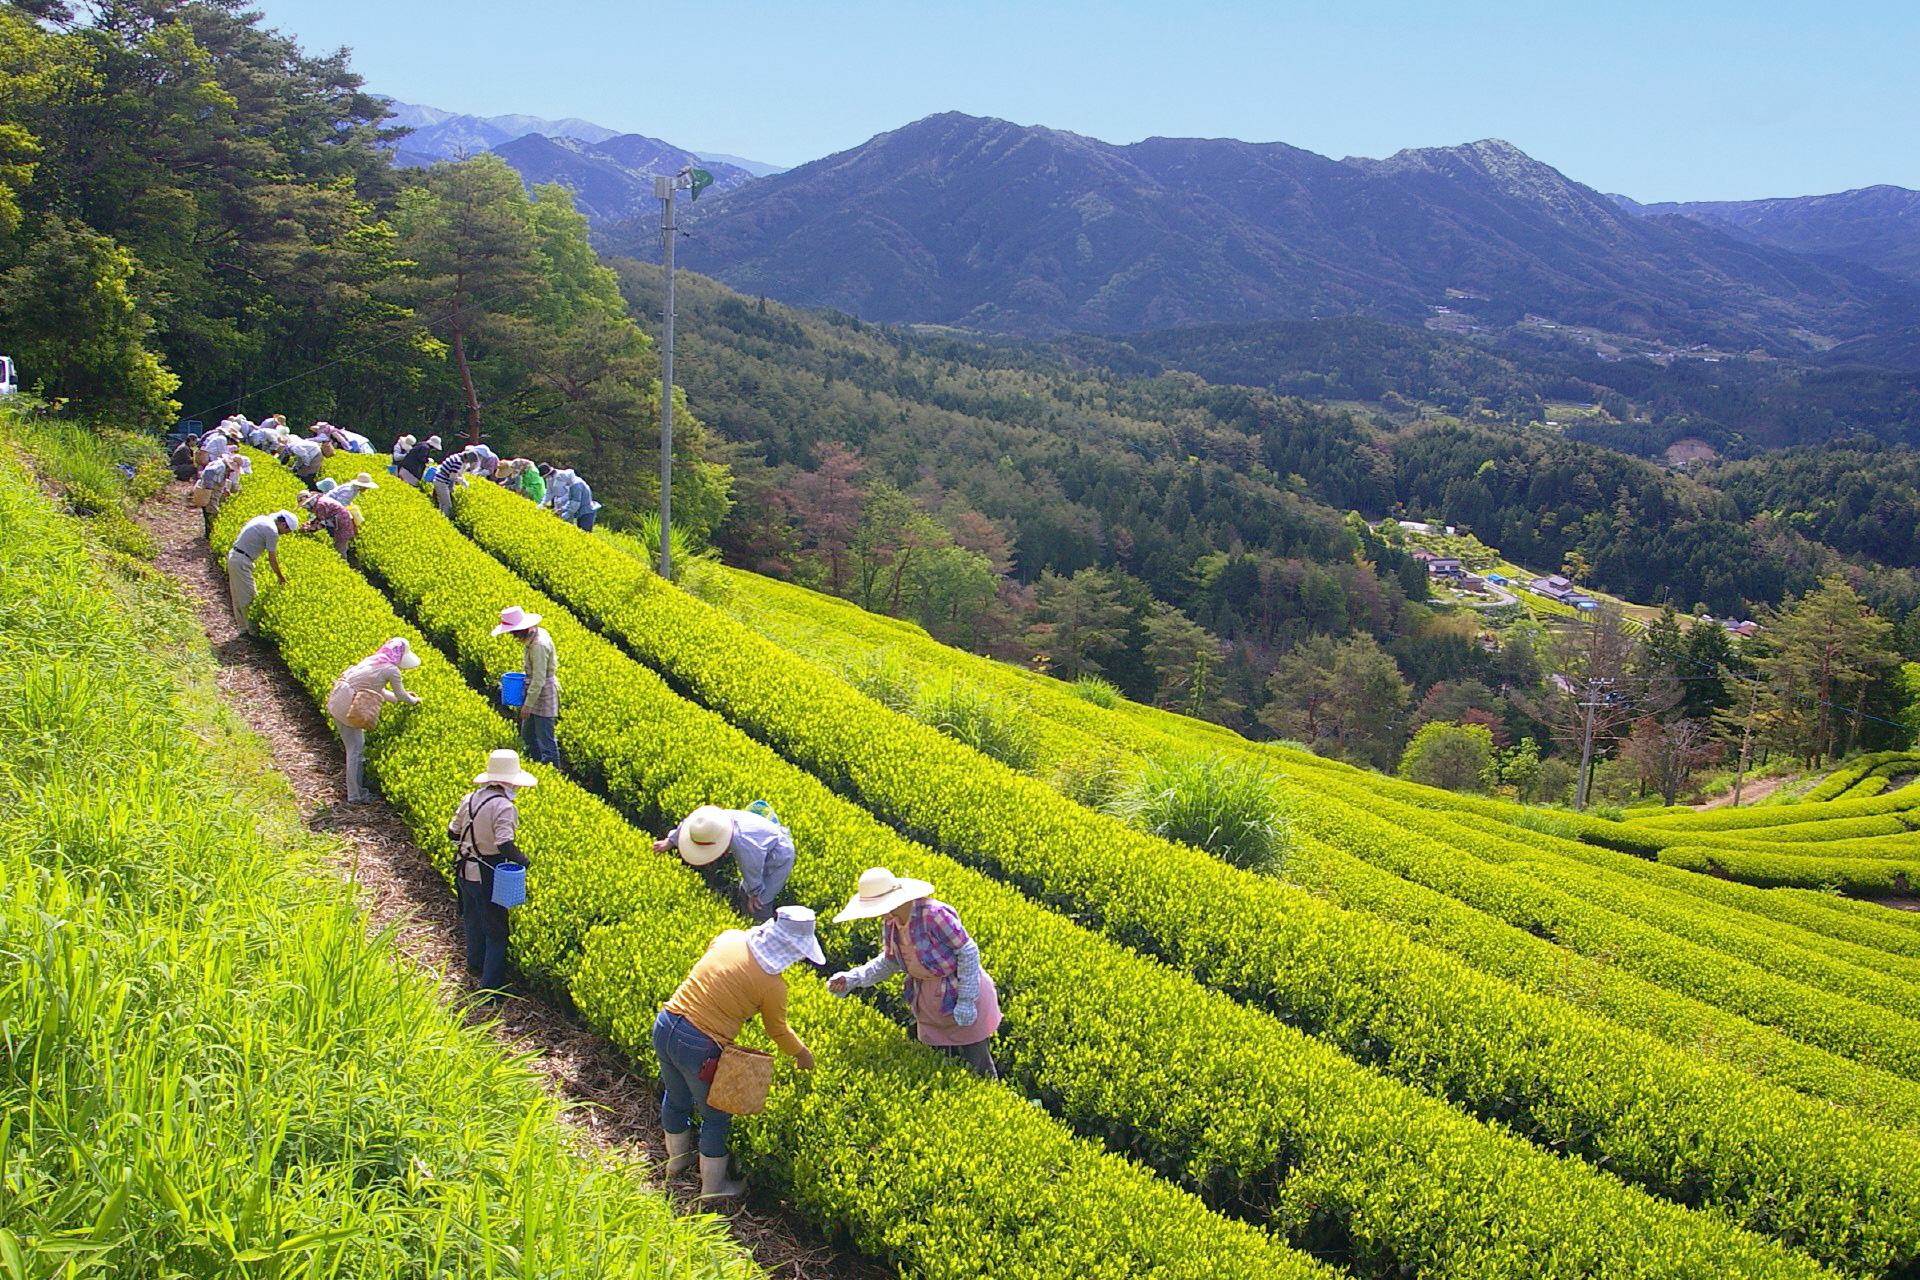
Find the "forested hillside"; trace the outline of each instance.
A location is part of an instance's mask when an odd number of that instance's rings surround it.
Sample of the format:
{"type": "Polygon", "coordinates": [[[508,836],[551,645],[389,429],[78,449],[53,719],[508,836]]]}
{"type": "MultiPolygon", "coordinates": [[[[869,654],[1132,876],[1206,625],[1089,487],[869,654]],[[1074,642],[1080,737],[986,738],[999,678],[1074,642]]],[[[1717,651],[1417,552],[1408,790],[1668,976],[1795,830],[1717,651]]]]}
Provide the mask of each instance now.
{"type": "MultiPolygon", "coordinates": [[[[398,173],[381,146],[385,105],[365,91],[343,52],[317,57],[270,31],[237,0],[155,0],[79,10],[57,2],[0,8],[0,347],[18,363],[24,383],[64,402],[74,415],[157,429],[180,416],[211,422],[233,411],[282,412],[298,425],[325,417],[385,441],[403,431],[483,437],[504,455],[528,452],[588,469],[608,506],[651,505],[658,468],[624,448],[634,420],[657,416],[657,369],[647,338],[628,320],[611,274],[597,263],[568,192],[549,186],[529,197],[517,175],[494,156],[398,173]]],[[[699,425],[682,418],[681,504],[696,533],[725,512],[725,475],[702,466],[699,425]]]]}
{"type": "Polygon", "coordinates": [[[1920,394],[1909,364],[1889,351],[1887,364],[1837,353],[1814,361],[1778,361],[1707,352],[1595,350],[1595,338],[1540,324],[1518,326],[1492,338],[1467,338],[1353,317],[1201,326],[1111,336],[1075,335],[1050,344],[1064,354],[1132,375],[1185,369],[1212,382],[1254,386],[1314,400],[1356,402],[1399,419],[1422,410],[1519,423],[1560,419],[1568,437],[1657,459],[1678,440],[1701,440],[1722,454],[1737,456],[1865,434],[1891,443],[1920,444],[1920,394]]]}

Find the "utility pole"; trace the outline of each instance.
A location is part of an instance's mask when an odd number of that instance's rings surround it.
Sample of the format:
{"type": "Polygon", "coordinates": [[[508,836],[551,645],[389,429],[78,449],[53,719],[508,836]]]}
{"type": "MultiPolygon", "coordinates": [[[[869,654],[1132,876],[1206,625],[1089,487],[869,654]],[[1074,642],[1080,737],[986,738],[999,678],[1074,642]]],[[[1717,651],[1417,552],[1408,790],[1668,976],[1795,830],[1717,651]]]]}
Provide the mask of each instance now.
{"type": "Polygon", "coordinates": [[[1757,702],[1759,683],[1756,679],[1750,682],[1750,698],[1748,711],[1743,729],[1739,759],[1733,791],[1731,807],[1739,807],[1745,771],[1750,761],[1750,751],[1753,723],[1757,702]]]}
{"type": "Polygon", "coordinates": [[[672,398],[675,309],[675,247],[674,194],[677,188],[691,185],[690,177],[684,173],[677,176],[655,176],[655,193],[662,203],[662,230],[665,280],[664,331],[661,383],[659,557],[658,572],[663,579],[671,580],[670,508],[673,426],[672,398]]]}
{"type": "Polygon", "coordinates": [[[1600,700],[1601,689],[1612,684],[1611,678],[1588,677],[1587,682],[1586,697],[1580,704],[1585,710],[1582,752],[1576,795],[1576,811],[1584,811],[1589,797],[1590,778],[1594,728],[1594,710],[1602,704],[1600,700]]]}

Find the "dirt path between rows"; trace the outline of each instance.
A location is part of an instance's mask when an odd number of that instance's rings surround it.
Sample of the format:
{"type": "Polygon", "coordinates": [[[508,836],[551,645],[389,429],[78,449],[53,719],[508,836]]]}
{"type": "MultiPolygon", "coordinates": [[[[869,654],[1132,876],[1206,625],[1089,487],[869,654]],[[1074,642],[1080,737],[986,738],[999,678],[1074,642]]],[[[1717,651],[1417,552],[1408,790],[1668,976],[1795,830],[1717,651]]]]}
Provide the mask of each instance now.
{"type": "MultiPolygon", "coordinates": [[[[398,953],[434,979],[446,1003],[456,1006],[474,994],[465,974],[457,902],[385,802],[346,808],[340,744],[319,712],[266,641],[239,635],[232,621],[224,572],[215,564],[200,530],[200,515],[182,506],[179,487],[171,485],[139,512],[139,520],[159,544],[155,564],[178,584],[192,602],[221,668],[217,679],[224,699],[270,747],[275,766],[290,780],[306,826],[343,842],[335,869],[352,884],[372,930],[388,930],[398,953]]],[[[631,1070],[613,1046],[570,1014],[533,1000],[509,997],[498,1015],[467,1011],[469,1025],[488,1027],[507,1050],[523,1057],[541,1074],[582,1142],[609,1152],[665,1159],[654,1087],[631,1070]]],[[[732,1235],[771,1275],[786,1280],[879,1280],[897,1274],[866,1258],[838,1252],[785,1206],[761,1193],[724,1214],[732,1235]]],[[[692,1176],[666,1183],[655,1164],[654,1185],[665,1185],[680,1212],[701,1212],[692,1176]]]]}
{"type": "MultiPolygon", "coordinates": [[[[1782,775],[1752,780],[1741,788],[1741,801],[1743,805],[1753,804],[1771,795],[1782,787],[1788,779],[1782,775]]],[[[1733,799],[1733,791],[1729,791],[1692,807],[1699,811],[1711,810],[1730,805],[1733,799]]]]}

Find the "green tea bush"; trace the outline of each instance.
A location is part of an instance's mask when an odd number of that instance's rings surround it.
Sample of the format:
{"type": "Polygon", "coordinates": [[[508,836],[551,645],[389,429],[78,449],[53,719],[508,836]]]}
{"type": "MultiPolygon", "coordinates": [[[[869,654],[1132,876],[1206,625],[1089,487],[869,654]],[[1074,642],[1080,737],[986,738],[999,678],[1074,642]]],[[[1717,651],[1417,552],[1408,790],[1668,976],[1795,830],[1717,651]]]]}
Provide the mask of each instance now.
{"type": "MultiPolygon", "coordinates": [[[[599,634],[611,636],[733,719],[911,830],[933,833],[944,847],[1127,943],[1168,959],[1242,999],[1257,1002],[1423,1088],[1682,1202],[1706,1204],[1851,1269],[1904,1265],[1915,1250],[1909,1227],[1884,1196],[1910,1196],[1911,1140],[1655,1043],[1649,1038],[1485,978],[1373,921],[1328,907],[1300,890],[1225,868],[1219,861],[1100,819],[1054,793],[878,707],[820,670],[736,629],[713,625],[698,602],[607,560],[572,529],[482,491],[456,505],[455,520],[489,548],[572,603],[599,634]],[[1819,1192],[1788,1189],[1804,1178],[1824,1186],[1819,1192]]],[[[1543,964],[1564,973],[1565,962],[1538,940],[1543,964]]],[[[1295,1175],[1285,1189],[1331,1185],[1295,1175]]],[[[1107,1065],[1107,1089],[1127,1078],[1107,1065]]]]}

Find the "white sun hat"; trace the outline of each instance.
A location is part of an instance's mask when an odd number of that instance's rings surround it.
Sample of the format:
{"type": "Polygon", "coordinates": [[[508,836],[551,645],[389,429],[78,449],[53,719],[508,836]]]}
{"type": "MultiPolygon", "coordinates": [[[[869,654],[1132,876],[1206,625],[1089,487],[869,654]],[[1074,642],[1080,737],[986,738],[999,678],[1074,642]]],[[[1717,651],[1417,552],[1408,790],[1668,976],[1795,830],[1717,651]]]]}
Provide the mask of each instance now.
{"type": "Polygon", "coordinates": [[[500,622],[490,633],[495,637],[536,626],[541,622],[543,616],[536,613],[527,613],[521,606],[515,605],[503,609],[500,618],[500,622]]]}
{"type": "Polygon", "coordinates": [[[355,486],[364,489],[375,489],[379,487],[368,472],[363,471],[355,476],[352,482],[355,486]]]}
{"type": "Polygon", "coordinates": [[[430,450],[438,450],[442,448],[442,442],[440,437],[437,435],[430,435],[425,442],[430,450]]]}
{"type": "Polygon", "coordinates": [[[693,866],[704,866],[715,861],[727,851],[734,833],[733,822],[727,811],[712,805],[704,805],[695,809],[678,827],[677,848],[684,861],[693,866]]]}
{"type": "Polygon", "coordinates": [[[776,976],[796,961],[806,959],[817,965],[825,965],[825,957],[817,939],[815,911],[803,906],[785,906],[778,909],[773,918],[748,931],[747,944],[751,955],[762,971],[776,976]]]}
{"type": "Polygon", "coordinates": [[[283,509],[273,514],[276,523],[284,523],[288,529],[296,529],[300,522],[299,517],[292,511],[283,509]]]}
{"type": "Polygon", "coordinates": [[[835,924],[885,915],[902,904],[931,895],[934,887],[928,882],[914,878],[896,877],[888,868],[876,867],[864,871],[858,879],[856,893],[850,898],[846,907],[832,919],[835,924]]]}
{"type": "Polygon", "coordinates": [[[537,785],[538,778],[525,771],[521,766],[517,751],[510,749],[498,749],[490,753],[486,770],[474,778],[475,785],[498,783],[522,787],[537,785]]]}
{"type": "Polygon", "coordinates": [[[423,660],[412,650],[409,642],[403,637],[394,637],[385,642],[377,652],[378,656],[385,657],[403,670],[410,670],[418,668],[423,660]]]}

